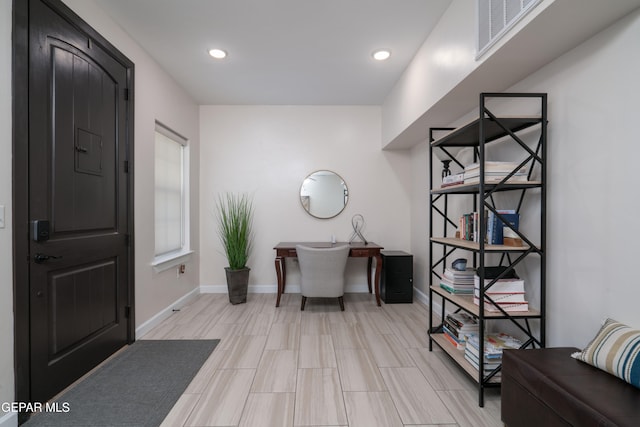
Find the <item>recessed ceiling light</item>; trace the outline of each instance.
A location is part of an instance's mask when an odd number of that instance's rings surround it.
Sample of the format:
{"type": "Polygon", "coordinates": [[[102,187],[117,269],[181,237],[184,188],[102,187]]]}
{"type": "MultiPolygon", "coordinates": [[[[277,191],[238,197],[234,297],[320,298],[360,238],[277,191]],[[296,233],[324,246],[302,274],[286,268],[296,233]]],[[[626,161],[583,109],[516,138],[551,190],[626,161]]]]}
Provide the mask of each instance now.
{"type": "Polygon", "coordinates": [[[216,49],[218,48],[209,50],[209,55],[217,59],[222,59],[226,57],[227,56],[227,52],[221,49],[216,49]]]}
{"type": "Polygon", "coordinates": [[[385,49],[381,49],[381,50],[374,51],[372,55],[375,60],[382,61],[388,59],[391,55],[391,54],[390,50],[385,49]]]}

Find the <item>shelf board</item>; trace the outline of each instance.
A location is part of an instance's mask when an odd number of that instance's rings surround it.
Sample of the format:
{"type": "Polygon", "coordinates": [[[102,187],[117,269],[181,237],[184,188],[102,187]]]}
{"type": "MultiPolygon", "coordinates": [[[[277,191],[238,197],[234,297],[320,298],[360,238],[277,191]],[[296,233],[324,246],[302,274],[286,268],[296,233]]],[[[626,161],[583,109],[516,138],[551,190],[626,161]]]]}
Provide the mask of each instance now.
{"type": "MultiPolygon", "coordinates": [[[[465,359],[464,354],[464,350],[460,350],[456,348],[444,337],[442,333],[433,333],[429,336],[436,344],[454,360],[459,366],[463,368],[465,372],[477,382],[479,382],[478,376],[479,372],[472,364],[465,359]]],[[[500,384],[500,379],[492,378],[489,382],[489,384],[500,384]]]]}
{"type": "MultiPolygon", "coordinates": [[[[479,251],[479,243],[462,239],[455,238],[433,237],[430,239],[432,242],[450,246],[475,251],[479,251]]],[[[523,246],[492,245],[491,245],[485,244],[484,249],[487,252],[523,252],[529,250],[530,246],[527,245],[523,246]]]]}
{"type": "MultiPolygon", "coordinates": [[[[496,190],[497,184],[489,184],[485,183],[484,188],[485,192],[492,191],[507,191],[524,189],[537,188],[542,186],[542,181],[527,181],[523,182],[504,183],[496,190]]],[[[473,183],[471,184],[459,184],[446,187],[442,187],[431,190],[431,194],[475,194],[479,193],[479,183],[473,183]]]]}
{"type": "MultiPolygon", "coordinates": [[[[441,288],[440,286],[433,285],[429,287],[433,292],[439,295],[459,307],[477,317],[479,316],[479,306],[474,303],[472,295],[460,295],[452,294],[441,288]]],[[[540,311],[531,309],[530,310],[518,312],[507,312],[509,316],[506,316],[500,312],[484,311],[484,317],[494,319],[517,318],[540,318],[540,311]]]]}
{"type": "MultiPolygon", "coordinates": [[[[460,146],[462,147],[479,145],[479,130],[481,121],[484,127],[485,142],[490,142],[501,138],[509,134],[495,121],[489,118],[482,119],[478,118],[462,126],[461,126],[432,142],[430,146],[435,147],[441,146],[444,147],[460,146]]],[[[497,117],[502,124],[513,132],[517,132],[541,123],[541,117],[537,116],[531,117],[497,117]]]]}

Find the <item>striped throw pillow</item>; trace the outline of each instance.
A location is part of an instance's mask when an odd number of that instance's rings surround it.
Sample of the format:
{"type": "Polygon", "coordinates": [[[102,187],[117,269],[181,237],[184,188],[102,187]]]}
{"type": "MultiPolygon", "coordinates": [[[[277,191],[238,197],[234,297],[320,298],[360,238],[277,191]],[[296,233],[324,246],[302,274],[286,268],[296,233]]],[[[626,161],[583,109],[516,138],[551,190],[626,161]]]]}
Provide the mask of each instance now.
{"type": "Polygon", "coordinates": [[[612,319],[607,319],[592,341],[587,345],[583,351],[572,354],[573,357],[616,376],[640,389],[640,331],[612,319]]]}

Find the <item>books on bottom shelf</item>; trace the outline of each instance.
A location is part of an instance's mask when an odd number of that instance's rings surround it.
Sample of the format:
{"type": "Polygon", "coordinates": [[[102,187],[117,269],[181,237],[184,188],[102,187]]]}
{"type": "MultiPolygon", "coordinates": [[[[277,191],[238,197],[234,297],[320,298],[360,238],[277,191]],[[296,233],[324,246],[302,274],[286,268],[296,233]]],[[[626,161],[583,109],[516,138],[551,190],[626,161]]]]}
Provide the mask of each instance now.
{"type": "MultiPolygon", "coordinates": [[[[490,333],[485,335],[484,344],[484,360],[495,361],[501,360],[502,356],[502,351],[505,349],[519,349],[522,345],[522,341],[508,334],[501,332],[497,333],[490,333]]],[[[466,338],[467,345],[465,350],[470,352],[479,358],[479,338],[477,334],[469,334],[466,338]]]]}
{"type": "Polygon", "coordinates": [[[446,339],[455,347],[459,350],[464,350],[465,348],[466,343],[465,341],[458,338],[453,332],[448,329],[446,325],[443,325],[443,334],[446,339]]]}
{"type": "MultiPolygon", "coordinates": [[[[501,361],[490,360],[490,361],[485,360],[483,368],[483,375],[485,376],[491,373],[492,371],[501,366],[501,361]]],[[[465,351],[465,358],[476,370],[480,370],[479,364],[479,358],[470,352],[465,351]]],[[[499,370],[494,376],[494,378],[501,378],[501,373],[499,370]]]]}
{"type": "Polygon", "coordinates": [[[478,331],[478,324],[477,319],[466,313],[462,312],[458,312],[456,313],[450,313],[445,316],[445,320],[450,322],[456,330],[456,331],[470,333],[478,331]]]}
{"type": "Polygon", "coordinates": [[[446,315],[443,321],[443,329],[444,337],[456,347],[460,350],[464,349],[466,345],[466,336],[470,334],[477,334],[479,326],[476,319],[465,313],[460,312],[458,313],[451,313],[446,315]]]}
{"type": "MultiPolygon", "coordinates": [[[[483,374],[486,375],[502,364],[502,351],[505,349],[517,349],[521,347],[522,343],[519,339],[504,333],[495,333],[486,335],[484,340],[483,361],[484,365],[483,374]]],[[[471,334],[466,337],[465,355],[465,359],[470,362],[472,366],[479,370],[480,353],[479,350],[479,338],[477,334],[471,334]]]]}

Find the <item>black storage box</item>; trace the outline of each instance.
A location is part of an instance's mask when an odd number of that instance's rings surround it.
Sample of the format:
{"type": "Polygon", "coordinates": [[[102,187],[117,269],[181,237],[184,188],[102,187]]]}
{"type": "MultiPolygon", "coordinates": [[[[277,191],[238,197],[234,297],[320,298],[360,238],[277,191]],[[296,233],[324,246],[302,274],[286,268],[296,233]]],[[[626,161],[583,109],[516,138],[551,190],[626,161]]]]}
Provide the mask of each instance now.
{"type": "Polygon", "coordinates": [[[413,256],[403,251],[385,250],[381,250],[382,262],[382,267],[380,287],[381,287],[381,298],[386,303],[413,303],[413,256]]]}

